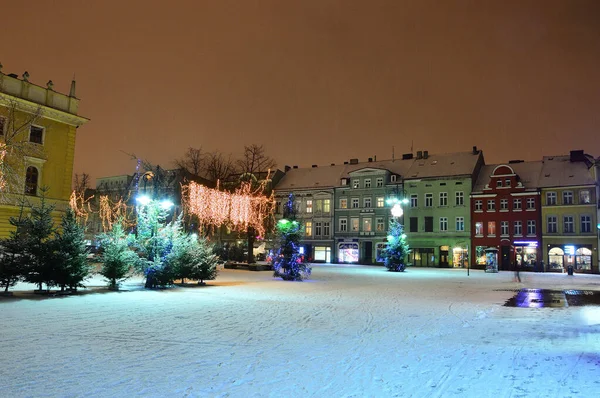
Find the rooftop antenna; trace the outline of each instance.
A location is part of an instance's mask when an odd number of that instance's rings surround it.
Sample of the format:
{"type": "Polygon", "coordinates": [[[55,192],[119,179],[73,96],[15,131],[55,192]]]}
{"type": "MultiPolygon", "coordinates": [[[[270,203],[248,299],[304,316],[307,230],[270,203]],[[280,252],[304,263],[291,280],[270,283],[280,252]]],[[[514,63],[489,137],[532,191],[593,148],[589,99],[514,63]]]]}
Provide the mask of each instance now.
{"type": "Polygon", "coordinates": [[[395,159],[394,150],[394,146],[392,146],[392,161],[396,160],[395,159]]]}

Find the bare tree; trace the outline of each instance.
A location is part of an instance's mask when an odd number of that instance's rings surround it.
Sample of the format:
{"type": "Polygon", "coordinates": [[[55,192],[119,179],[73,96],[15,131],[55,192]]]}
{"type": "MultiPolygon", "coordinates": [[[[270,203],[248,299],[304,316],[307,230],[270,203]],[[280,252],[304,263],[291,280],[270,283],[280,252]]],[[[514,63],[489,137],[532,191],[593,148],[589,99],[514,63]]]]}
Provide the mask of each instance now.
{"type": "Polygon", "coordinates": [[[196,148],[189,147],[183,157],[174,161],[175,165],[179,168],[184,170],[193,175],[198,176],[203,176],[201,175],[205,170],[205,156],[203,152],[202,147],[196,148]]]}
{"type": "Polygon", "coordinates": [[[220,152],[214,150],[214,152],[207,154],[205,164],[205,176],[208,180],[216,182],[218,180],[223,181],[227,178],[236,173],[236,164],[232,159],[232,155],[230,154],[226,156],[220,152]]]}
{"type": "Polygon", "coordinates": [[[25,183],[25,162],[28,157],[44,158],[44,151],[41,142],[41,130],[32,128],[41,117],[42,112],[41,107],[30,109],[25,109],[12,99],[0,98],[0,198],[4,201],[8,198],[8,194],[22,194],[25,183]]]}
{"type": "Polygon", "coordinates": [[[275,168],[276,164],[275,160],[265,154],[265,150],[263,145],[252,144],[244,147],[244,152],[242,158],[236,163],[239,169],[242,174],[252,174],[256,176],[259,173],[264,173],[275,168]]]}
{"type": "Polygon", "coordinates": [[[81,173],[83,174],[75,174],[74,181],[74,186],[73,188],[77,195],[81,195],[81,197],[85,197],[86,191],[89,187],[90,181],[91,180],[90,175],[86,173],[81,173]]]}

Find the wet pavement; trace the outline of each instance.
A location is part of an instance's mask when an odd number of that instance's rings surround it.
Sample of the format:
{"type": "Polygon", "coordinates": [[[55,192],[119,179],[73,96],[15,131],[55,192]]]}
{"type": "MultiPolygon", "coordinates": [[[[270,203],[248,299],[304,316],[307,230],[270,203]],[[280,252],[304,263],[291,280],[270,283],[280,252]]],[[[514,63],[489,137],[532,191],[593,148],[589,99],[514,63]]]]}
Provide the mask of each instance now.
{"type": "Polygon", "coordinates": [[[591,305],[600,306],[600,291],[582,290],[560,290],[538,289],[521,289],[516,291],[516,295],[505,302],[504,306],[527,308],[540,308],[549,307],[556,308],[574,306],[587,306],[591,305]]]}

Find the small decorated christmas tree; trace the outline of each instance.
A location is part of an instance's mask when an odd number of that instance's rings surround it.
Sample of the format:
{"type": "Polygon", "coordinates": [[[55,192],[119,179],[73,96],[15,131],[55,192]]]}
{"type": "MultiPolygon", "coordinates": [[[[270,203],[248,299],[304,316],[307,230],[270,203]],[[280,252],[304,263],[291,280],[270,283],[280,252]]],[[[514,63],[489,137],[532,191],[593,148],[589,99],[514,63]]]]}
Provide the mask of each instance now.
{"type": "Polygon", "coordinates": [[[408,253],[409,247],[406,241],[406,235],[404,234],[403,227],[395,218],[390,223],[390,227],[387,238],[388,246],[383,252],[384,264],[389,271],[400,272],[405,271],[405,258],[408,253]]]}
{"type": "Polygon", "coordinates": [[[280,246],[273,259],[274,277],[280,277],[284,280],[300,281],[309,277],[312,270],[303,260],[299,244],[303,229],[301,223],[296,219],[293,194],[290,194],[288,200],[284,206],[283,217],[276,225],[276,231],[280,246]]]}

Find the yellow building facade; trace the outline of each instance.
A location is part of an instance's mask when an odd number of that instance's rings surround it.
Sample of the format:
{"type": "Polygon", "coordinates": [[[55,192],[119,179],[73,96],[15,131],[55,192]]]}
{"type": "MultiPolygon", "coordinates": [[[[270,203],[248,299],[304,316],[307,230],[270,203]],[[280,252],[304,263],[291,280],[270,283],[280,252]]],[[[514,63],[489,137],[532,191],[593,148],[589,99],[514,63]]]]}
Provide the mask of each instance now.
{"type": "Polygon", "coordinates": [[[588,155],[584,155],[582,151],[572,151],[571,155],[544,157],[540,182],[542,206],[542,221],[543,225],[542,244],[543,259],[546,265],[546,270],[552,272],[567,272],[570,267],[577,273],[599,273],[598,266],[598,250],[597,209],[598,205],[597,186],[597,167],[593,158],[588,155]]]}
{"type": "Polygon", "coordinates": [[[72,178],[77,128],[89,120],[78,115],[79,100],[75,96],[75,81],[72,82],[69,95],[56,92],[50,80],[44,88],[29,82],[29,75],[26,71],[21,77],[14,74],[4,74],[0,66],[0,233],[0,237],[7,237],[14,228],[10,225],[9,218],[18,215],[21,201],[25,203],[25,209],[39,202],[39,197],[43,189],[48,202],[56,208],[53,214],[55,222],[59,224],[62,213],[67,209],[72,187],[72,178]]]}

